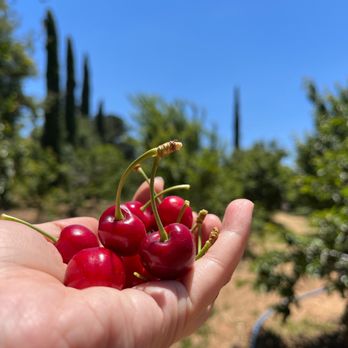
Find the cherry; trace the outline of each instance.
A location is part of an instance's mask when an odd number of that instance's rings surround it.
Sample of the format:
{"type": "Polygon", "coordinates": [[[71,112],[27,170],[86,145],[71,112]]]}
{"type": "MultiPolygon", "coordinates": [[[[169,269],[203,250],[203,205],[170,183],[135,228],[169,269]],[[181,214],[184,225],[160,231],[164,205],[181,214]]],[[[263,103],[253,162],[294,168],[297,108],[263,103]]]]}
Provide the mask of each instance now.
{"type": "Polygon", "coordinates": [[[143,264],[147,271],[156,277],[163,279],[175,279],[181,277],[189,271],[192,266],[195,259],[195,244],[190,229],[186,226],[180,223],[171,223],[164,228],[155,202],[154,184],[154,180],[159,161],[159,157],[155,157],[153,164],[151,175],[150,188],[151,207],[158,226],[158,231],[148,234],[143,240],[139,253],[143,264]]]}
{"type": "Polygon", "coordinates": [[[111,206],[104,211],[99,220],[98,234],[101,242],[105,247],[110,249],[122,256],[126,256],[135,255],[138,251],[143,238],[145,237],[146,233],[145,227],[142,221],[135,215],[130,212],[127,208],[123,207],[121,208],[123,219],[118,221],[115,215],[115,206],[111,206]]]}
{"type": "Polygon", "coordinates": [[[120,290],[124,288],[125,282],[125,271],[123,263],[119,256],[107,249],[102,247],[83,249],[73,256],[68,264],[65,275],[64,283],[66,286],[73,287],[77,289],[82,289],[94,286],[105,286],[115,288],[120,290]]]}
{"type": "Polygon", "coordinates": [[[161,236],[159,231],[147,235],[143,241],[140,250],[140,256],[143,264],[147,271],[153,275],[161,279],[176,279],[184,275],[192,266],[195,259],[195,250],[194,241],[191,232],[184,224],[174,223],[164,227],[168,235],[168,239],[164,241],[161,241],[161,236]]]}
{"type": "Polygon", "coordinates": [[[131,256],[127,256],[122,258],[124,265],[126,273],[126,282],[125,286],[126,288],[135,286],[136,285],[143,283],[146,281],[155,280],[155,278],[150,274],[147,271],[143,265],[140,257],[139,254],[138,254],[131,256]],[[135,276],[133,272],[137,272],[140,276],[140,277],[135,276]]]}
{"type": "Polygon", "coordinates": [[[192,227],[193,217],[192,213],[192,209],[188,206],[186,208],[184,207],[185,201],[184,199],[178,196],[166,196],[163,200],[158,206],[158,211],[162,222],[164,226],[168,225],[172,223],[179,222],[190,228],[192,227]],[[179,214],[183,210],[181,209],[185,209],[180,220],[179,214]]]}
{"type": "Polygon", "coordinates": [[[62,230],[60,236],[55,245],[62,257],[64,263],[68,263],[73,256],[79,251],[87,248],[98,247],[99,243],[97,236],[89,229],[82,225],[74,224],[66,226],[62,230]]]}
{"type": "Polygon", "coordinates": [[[146,209],[144,211],[141,209],[143,205],[141,202],[137,201],[129,201],[122,204],[121,203],[121,208],[124,207],[128,208],[128,210],[139,218],[144,224],[146,231],[148,231],[151,225],[152,219],[152,214],[150,210],[146,209]]]}

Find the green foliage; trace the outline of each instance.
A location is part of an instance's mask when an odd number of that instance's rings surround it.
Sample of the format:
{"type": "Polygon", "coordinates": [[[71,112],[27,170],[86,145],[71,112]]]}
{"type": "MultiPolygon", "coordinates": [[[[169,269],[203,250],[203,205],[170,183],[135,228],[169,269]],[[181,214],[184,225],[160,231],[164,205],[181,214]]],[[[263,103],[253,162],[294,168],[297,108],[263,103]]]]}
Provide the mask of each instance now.
{"type": "Polygon", "coordinates": [[[98,112],[95,118],[96,130],[100,139],[100,141],[105,142],[105,122],[104,117],[105,119],[103,108],[103,104],[104,103],[100,102],[98,108],[98,112]]]}
{"type": "Polygon", "coordinates": [[[66,85],[65,108],[65,120],[66,124],[67,141],[72,145],[76,145],[76,126],[75,103],[75,95],[74,93],[75,87],[74,58],[71,38],[68,38],[67,43],[67,78],[66,85]]]}
{"type": "Polygon", "coordinates": [[[90,113],[90,75],[89,70],[88,57],[86,56],[84,57],[83,68],[83,82],[82,87],[81,104],[80,108],[82,116],[88,117],[90,113]]]}
{"type": "Polygon", "coordinates": [[[287,186],[288,179],[291,175],[290,169],[282,164],[282,160],[287,154],[273,142],[269,144],[260,142],[253,145],[250,149],[235,151],[231,159],[228,163],[226,170],[226,175],[232,176],[233,180],[225,179],[238,189],[238,195],[249,199],[258,204],[268,211],[280,208],[282,203],[286,201],[287,186]]]}
{"type": "Polygon", "coordinates": [[[22,111],[23,107],[27,107],[31,109],[33,105],[32,100],[24,94],[22,88],[23,80],[34,73],[34,67],[32,61],[28,55],[26,46],[14,37],[16,26],[15,22],[4,0],[0,0],[0,128],[1,136],[7,138],[15,135],[17,130],[16,127],[22,111]]]}
{"type": "MultiPolygon", "coordinates": [[[[91,199],[93,202],[104,201],[112,202],[115,198],[117,183],[121,173],[126,167],[126,162],[121,152],[115,146],[99,144],[90,148],[87,152],[85,149],[79,148],[74,151],[72,148],[65,148],[64,153],[64,163],[60,165],[61,179],[60,185],[56,187],[50,198],[49,205],[53,207],[63,204],[65,206],[67,215],[73,216],[77,215],[79,209],[85,207],[91,199]]],[[[124,197],[128,197],[133,193],[135,185],[130,181],[127,186],[130,191],[125,193],[124,197]]]]}
{"type": "Polygon", "coordinates": [[[19,132],[21,119],[26,109],[33,110],[34,106],[32,99],[24,94],[22,86],[25,79],[34,73],[34,67],[32,61],[28,55],[27,46],[18,40],[15,36],[16,25],[11,13],[5,1],[0,0],[0,206],[8,207],[11,203],[9,192],[11,183],[17,174],[17,162],[22,153],[23,148],[20,143],[19,132]]]}
{"type": "Polygon", "coordinates": [[[21,151],[20,156],[17,160],[17,165],[16,176],[9,182],[10,186],[8,191],[11,193],[11,199],[13,204],[23,207],[28,206],[40,209],[45,209],[45,199],[51,194],[53,189],[57,183],[60,175],[60,166],[56,159],[55,155],[51,149],[43,149],[39,144],[37,139],[28,138],[19,140],[19,144],[21,151]]]}
{"type": "Polygon", "coordinates": [[[298,280],[305,275],[313,275],[325,279],[328,289],[337,291],[343,296],[347,296],[348,290],[348,176],[348,89],[339,88],[337,95],[320,96],[312,83],[308,85],[309,96],[314,105],[315,129],[313,134],[307,137],[305,141],[298,146],[298,173],[294,185],[298,192],[297,203],[310,208],[312,212],[311,219],[314,233],[305,237],[287,236],[286,241],[287,246],[285,251],[276,255],[267,254],[258,260],[258,285],[269,291],[277,291],[287,299],[278,309],[288,316],[290,307],[294,300],[294,288],[298,280]]]}
{"type": "Polygon", "coordinates": [[[42,137],[42,145],[46,148],[50,148],[59,158],[61,150],[61,139],[60,104],[59,70],[58,55],[58,42],[55,21],[52,13],[48,11],[44,22],[46,30],[46,48],[47,56],[46,79],[46,84],[47,92],[45,104],[45,118],[42,137]]]}
{"type": "Polygon", "coordinates": [[[240,103],[239,88],[235,88],[234,95],[234,148],[235,150],[239,150],[240,146],[240,103]]]}

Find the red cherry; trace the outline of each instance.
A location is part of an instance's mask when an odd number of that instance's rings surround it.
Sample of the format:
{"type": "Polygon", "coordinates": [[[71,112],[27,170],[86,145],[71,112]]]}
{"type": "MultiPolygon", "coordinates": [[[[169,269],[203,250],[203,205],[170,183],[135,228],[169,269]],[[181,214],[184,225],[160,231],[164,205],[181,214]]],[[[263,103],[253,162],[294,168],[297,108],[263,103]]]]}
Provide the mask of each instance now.
{"type": "Polygon", "coordinates": [[[141,220],[127,209],[121,206],[121,210],[124,217],[122,220],[116,220],[115,213],[115,206],[111,206],[104,211],[99,220],[98,234],[101,242],[105,247],[110,249],[122,256],[126,256],[135,255],[138,251],[141,243],[146,234],[145,226],[141,220]]]}
{"type": "Polygon", "coordinates": [[[139,284],[143,283],[146,281],[155,280],[155,278],[150,274],[147,271],[143,265],[140,258],[139,254],[135,254],[137,255],[123,257],[123,262],[125,267],[126,275],[126,283],[125,287],[132,287],[139,284]],[[138,273],[146,279],[141,279],[135,276],[134,271],[138,273]]]}
{"type": "Polygon", "coordinates": [[[82,250],[74,255],[68,264],[65,275],[64,283],[66,286],[73,287],[77,289],[82,289],[94,286],[105,286],[115,288],[120,290],[124,288],[125,282],[125,271],[123,263],[119,256],[107,249],[102,247],[96,247],[82,250]]]}
{"type": "Polygon", "coordinates": [[[99,246],[99,242],[97,236],[89,229],[83,225],[73,224],[74,225],[69,225],[62,229],[60,236],[55,245],[62,257],[64,263],[68,263],[75,254],[81,250],[85,249],[99,246]]]}
{"type": "Polygon", "coordinates": [[[143,241],[139,253],[143,264],[149,273],[161,279],[176,279],[182,276],[188,272],[192,266],[195,258],[195,250],[194,241],[191,232],[184,224],[174,223],[169,225],[165,226],[165,231],[167,232],[169,239],[162,242],[160,239],[160,234],[158,231],[147,235],[143,241]]]}
{"type": "MultiPolygon", "coordinates": [[[[180,212],[185,203],[184,199],[178,196],[166,196],[158,206],[158,212],[160,216],[162,222],[164,226],[168,225],[172,223],[176,223],[180,212]]],[[[185,210],[180,223],[190,228],[192,227],[193,217],[191,208],[187,207],[185,210]]]]}
{"type": "Polygon", "coordinates": [[[121,203],[121,208],[124,207],[128,208],[129,211],[135,215],[144,223],[146,231],[148,231],[150,227],[152,219],[152,215],[151,211],[147,209],[144,211],[140,210],[143,205],[141,202],[137,201],[129,201],[122,204],[121,203]]]}

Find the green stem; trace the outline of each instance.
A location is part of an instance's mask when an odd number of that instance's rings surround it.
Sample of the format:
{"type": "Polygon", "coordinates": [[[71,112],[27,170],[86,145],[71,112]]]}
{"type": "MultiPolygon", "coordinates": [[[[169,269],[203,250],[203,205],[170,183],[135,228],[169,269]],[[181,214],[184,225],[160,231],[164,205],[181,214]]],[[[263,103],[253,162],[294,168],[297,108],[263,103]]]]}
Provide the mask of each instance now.
{"type": "MultiPolygon", "coordinates": [[[[156,199],[162,195],[170,192],[175,190],[184,189],[188,190],[190,189],[190,185],[188,184],[180,184],[182,185],[177,185],[169,187],[163,190],[155,195],[155,199],[156,199]]],[[[148,200],[140,209],[143,211],[145,211],[151,204],[151,200],[148,200]]]]}
{"type": "Polygon", "coordinates": [[[177,221],[175,222],[180,223],[182,219],[186,209],[190,206],[190,202],[187,200],[185,200],[183,205],[180,210],[178,215],[177,220],[177,221]]]}
{"type": "Polygon", "coordinates": [[[46,232],[42,230],[34,225],[27,222],[18,218],[5,214],[1,214],[0,216],[0,220],[5,220],[20,223],[29,227],[33,229],[41,234],[54,243],[58,242],[57,241],[57,239],[46,232]]]}
{"type": "Polygon", "coordinates": [[[115,216],[116,220],[123,220],[124,218],[123,214],[122,213],[120,205],[121,205],[121,193],[126,180],[126,179],[135,166],[146,159],[157,155],[157,148],[152,148],[154,149],[149,150],[140,156],[132,162],[130,164],[122,175],[121,177],[117,188],[116,197],[115,208],[116,206],[115,212],[115,216]]]}
{"type": "Polygon", "coordinates": [[[124,218],[120,207],[121,203],[121,193],[127,177],[134,168],[140,163],[146,159],[156,156],[160,158],[168,155],[173,152],[180,150],[182,146],[182,142],[173,141],[169,141],[147,151],[132,162],[130,164],[122,175],[117,188],[115,204],[116,209],[115,210],[115,216],[116,220],[123,220],[124,218]]]}
{"type": "Polygon", "coordinates": [[[202,249],[202,225],[200,225],[202,224],[198,225],[197,238],[197,253],[198,255],[201,251],[202,249]]]}
{"type": "Polygon", "coordinates": [[[147,175],[143,169],[140,165],[141,164],[138,164],[135,169],[137,171],[142,175],[146,182],[150,185],[150,179],[147,175]]]}
{"type": "MultiPolygon", "coordinates": [[[[150,184],[150,179],[147,175],[143,169],[140,164],[139,164],[135,166],[135,170],[141,173],[141,174],[145,180],[148,184],[149,186],[150,184]]],[[[155,196],[157,204],[160,204],[161,202],[157,195],[155,196]]],[[[150,202],[149,203],[150,205],[150,202]]]]}
{"type": "Polygon", "coordinates": [[[219,233],[219,231],[217,227],[214,227],[209,236],[209,240],[207,241],[206,242],[203,247],[197,254],[195,258],[195,260],[197,260],[199,259],[206,254],[206,253],[210,248],[216,241],[218,237],[219,233]]]}
{"type": "Polygon", "coordinates": [[[157,155],[154,160],[151,174],[150,185],[150,191],[151,205],[152,209],[158,228],[160,235],[160,241],[163,242],[167,240],[168,240],[168,235],[164,228],[158,212],[157,207],[155,202],[155,198],[154,181],[159,162],[160,159],[157,155]]]}

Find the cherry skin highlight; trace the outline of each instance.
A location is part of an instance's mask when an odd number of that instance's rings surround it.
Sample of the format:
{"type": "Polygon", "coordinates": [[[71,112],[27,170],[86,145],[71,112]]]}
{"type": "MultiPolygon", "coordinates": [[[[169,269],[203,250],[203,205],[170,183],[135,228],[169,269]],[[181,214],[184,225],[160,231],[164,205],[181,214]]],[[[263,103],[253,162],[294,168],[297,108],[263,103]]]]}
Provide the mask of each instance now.
{"type": "Polygon", "coordinates": [[[168,235],[169,239],[165,241],[160,241],[160,234],[158,231],[147,235],[143,241],[139,253],[143,264],[147,271],[159,279],[176,279],[186,274],[191,268],[195,259],[195,247],[193,238],[191,232],[184,224],[174,223],[164,227],[168,235]]]}
{"type": "Polygon", "coordinates": [[[83,225],[73,224],[74,225],[69,225],[62,229],[60,236],[55,245],[62,257],[64,263],[68,263],[73,256],[79,251],[87,248],[98,247],[99,243],[97,236],[89,229],[83,225]]]}
{"type": "Polygon", "coordinates": [[[143,223],[139,218],[124,207],[120,208],[125,219],[120,220],[116,220],[115,215],[115,206],[111,206],[104,211],[99,220],[98,234],[101,242],[105,247],[110,249],[117,253],[118,255],[125,256],[135,255],[139,250],[140,245],[143,239],[146,235],[145,227],[143,223]]]}
{"type": "Polygon", "coordinates": [[[68,264],[65,275],[64,285],[78,289],[82,289],[94,286],[103,286],[115,288],[120,290],[124,288],[125,282],[125,270],[121,258],[114,253],[112,251],[102,247],[96,247],[82,250],[73,256],[68,264]]]}
{"type": "Polygon", "coordinates": [[[152,215],[151,211],[147,209],[144,211],[140,210],[143,205],[141,202],[137,201],[129,201],[122,204],[121,203],[121,208],[126,207],[129,211],[135,215],[144,223],[147,232],[150,228],[152,220],[152,215]]]}
{"type": "MultiPolygon", "coordinates": [[[[168,225],[172,223],[176,223],[181,209],[185,203],[184,199],[178,196],[166,196],[158,206],[158,212],[160,216],[162,222],[164,226],[168,225]]],[[[181,220],[180,223],[190,228],[192,227],[193,219],[192,210],[189,206],[185,210],[181,220]]]]}

